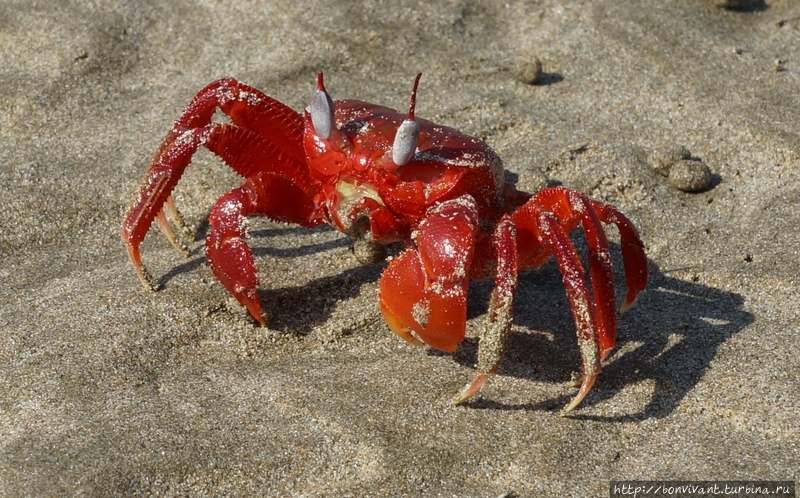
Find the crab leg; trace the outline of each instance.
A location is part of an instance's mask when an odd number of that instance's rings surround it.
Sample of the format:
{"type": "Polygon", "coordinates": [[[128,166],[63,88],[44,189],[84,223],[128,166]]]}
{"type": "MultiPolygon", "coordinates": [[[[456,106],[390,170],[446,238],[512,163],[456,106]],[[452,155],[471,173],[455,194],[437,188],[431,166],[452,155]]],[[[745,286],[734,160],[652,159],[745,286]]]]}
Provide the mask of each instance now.
{"type": "Polygon", "coordinates": [[[179,239],[166,217],[164,210],[163,209],[156,215],[156,221],[169,241],[178,252],[188,257],[190,254],[188,247],[179,239]]]}
{"type": "Polygon", "coordinates": [[[492,245],[496,262],[494,279],[496,286],[492,293],[487,321],[481,331],[478,353],[477,374],[473,382],[465,386],[453,401],[455,405],[465,402],[476,393],[490,376],[496,373],[505,349],[511,329],[513,316],[513,300],[517,285],[518,269],[516,230],[510,218],[506,215],[498,224],[492,234],[492,245]]]}
{"type": "Polygon", "coordinates": [[[257,90],[231,79],[224,79],[212,83],[199,92],[168,133],[155,156],[145,179],[129,210],[123,225],[122,237],[126,244],[131,261],[145,287],[153,290],[157,287],[141,263],[139,247],[154,219],[158,218],[161,227],[176,247],[180,248],[165,217],[159,215],[165,207],[174,222],[185,232],[185,225],[171,199],[170,195],[198,147],[203,145],[219,156],[242,176],[252,175],[255,171],[264,170],[280,174],[302,188],[306,192],[311,192],[313,187],[308,171],[302,146],[302,117],[294,111],[257,90]],[[235,126],[212,123],[212,117],[218,108],[230,117],[235,126]]]}
{"type": "Polygon", "coordinates": [[[122,238],[126,245],[130,259],[141,281],[146,288],[153,290],[157,287],[142,264],[139,247],[155,218],[159,216],[159,223],[169,239],[173,240],[174,236],[165,218],[161,215],[163,207],[200,143],[204,129],[186,131],[179,140],[174,140],[160,150],[149,169],[147,175],[129,209],[122,226],[122,238]]]}
{"type": "Polygon", "coordinates": [[[568,298],[573,311],[579,348],[582,359],[583,380],[578,393],[569,405],[561,413],[566,414],[577,406],[589,392],[600,370],[600,356],[597,337],[592,313],[593,307],[584,278],[584,271],[574,247],[567,234],[558,222],[555,216],[545,211],[540,211],[537,227],[542,241],[553,253],[560,269],[568,298]]]}
{"type": "Polygon", "coordinates": [[[478,220],[477,206],[471,196],[464,196],[444,202],[431,208],[412,236],[414,244],[392,259],[381,276],[379,301],[385,320],[391,329],[405,340],[415,344],[425,343],[439,350],[449,352],[455,351],[465,335],[469,270],[472,259],[478,220]]]}
{"type": "Polygon", "coordinates": [[[177,208],[171,195],[167,197],[167,199],[164,208],[172,221],[177,227],[181,231],[181,235],[191,240],[194,238],[194,230],[187,225],[182,215],[177,208]]]}
{"type": "Polygon", "coordinates": [[[253,131],[269,141],[276,148],[300,161],[304,160],[304,152],[302,146],[303,122],[300,114],[278,101],[266,95],[259,90],[239,82],[232,78],[226,78],[212,82],[200,91],[192,100],[183,113],[176,121],[171,132],[167,136],[162,145],[161,151],[179,136],[184,130],[203,127],[211,123],[213,115],[218,109],[227,115],[236,126],[253,131]]]}
{"type": "Polygon", "coordinates": [[[589,391],[599,371],[601,361],[607,357],[616,342],[616,304],[613,277],[607,241],[601,223],[614,223],[620,231],[628,294],[622,307],[623,311],[629,307],[646,284],[647,266],[642,244],[633,225],[616,208],[588,199],[584,194],[559,187],[541,190],[511,216],[520,231],[521,258],[524,262],[523,267],[538,267],[551,252],[555,255],[566,286],[576,324],[584,374],[579,393],[563,411],[562,416],[577,406],[589,391]],[[583,227],[588,247],[589,276],[593,299],[590,298],[580,261],[566,233],[579,225],[583,227]]]}
{"type": "MultiPolygon", "coordinates": [[[[169,208],[168,198],[200,144],[219,156],[238,173],[246,177],[252,175],[257,169],[260,160],[281,164],[285,170],[287,165],[291,166],[290,171],[302,170],[305,164],[294,162],[291,156],[282,154],[268,142],[255,133],[235,126],[213,123],[207,126],[188,130],[157,156],[123,223],[122,238],[125,242],[132,263],[144,285],[150,288],[155,288],[142,266],[139,246],[147,233],[154,218],[158,218],[161,227],[174,246],[180,247],[162,212],[165,202],[169,208]]],[[[294,185],[295,174],[286,176],[279,172],[280,176],[284,177],[294,185]]],[[[309,220],[301,215],[298,222],[307,226],[309,220]]]]}
{"type": "Polygon", "coordinates": [[[589,276],[594,300],[593,314],[600,351],[601,360],[608,356],[616,341],[616,294],[608,242],[599,219],[588,199],[584,194],[559,187],[541,190],[531,201],[546,211],[553,213],[568,234],[579,222],[585,233],[588,250],[589,276]]]}
{"type": "Polygon", "coordinates": [[[252,252],[244,239],[247,237],[247,216],[254,215],[267,216],[275,220],[296,223],[306,226],[313,226],[309,221],[314,211],[314,201],[289,180],[275,173],[261,173],[247,179],[243,185],[230,191],[219,199],[209,215],[209,230],[206,240],[206,253],[211,269],[224,286],[250,313],[262,325],[266,325],[257,291],[258,280],[252,252]]]}
{"type": "Polygon", "coordinates": [[[613,206],[595,201],[590,199],[589,201],[602,223],[615,224],[620,234],[620,242],[625,272],[626,283],[628,290],[626,297],[621,307],[622,313],[630,308],[634,303],[639,293],[646,288],[648,272],[648,266],[643,244],[633,223],[623,214],[613,206]]]}
{"type": "Polygon", "coordinates": [[[562,412],[562,416],[578,405],[590,390],[600,369],[600,354],[595,323],[595,307],[586,284],[583,267],[576,251],[566,231],[562,226],[557,216],[533,202],[529,202],[513,214],[512,218],[517,228],[521,259],[531,260],[533,254],[537,256],[533,260],[542,261],[541,255],[553,254],[560,270],[569,302],[573,313],[582,361],[583,379],[578,394],[562,412]]]}

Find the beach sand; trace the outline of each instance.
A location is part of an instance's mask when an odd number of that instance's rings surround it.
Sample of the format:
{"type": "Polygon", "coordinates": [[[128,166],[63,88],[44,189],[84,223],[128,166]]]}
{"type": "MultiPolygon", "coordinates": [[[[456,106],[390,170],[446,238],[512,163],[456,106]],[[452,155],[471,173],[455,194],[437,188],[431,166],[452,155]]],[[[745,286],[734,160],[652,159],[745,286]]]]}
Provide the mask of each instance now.
{"type": "MultiPolygon", "coordinates": [[[[0,496],[470,496],[606,496],[612,479],[798,480],[800,427],[796,397],[800,389],[800,253],[800,3],[789,0],[752,1],[733,11],[708,0],[662,2],[545,0],[520,2],[309,1],[40,2],[1,0],[0,13],[0,496]],[[344,236],[329,228],[306,230],[254,218],[250,227],[269,327],[257,327],[214,278],[204,259],[205,216],[217,197],[241,181],[211,154],[201,150],[175,193],[176,202],[199,233],[189,258],[182,257],[155,228],[142,245],[144,260],[164,290],[148,294],[135,277],[119,235],[123,217],[164,134],[195,93],[213,79],[233,75],[298,110],[306,106],[319,69],[333,98],[356,98],[405,110],[415,73],[423,72],[416,115],[480,136],[504,158],[509,178],[528,190],[559,183],[615,205],[635,222],[645,243],[651,276],[647,290],[619,322],[619,341],[587,399],[568,418],[556,416],[576,392],[570,378],[581,368],[573,322],[556,265],[552,263],[521,275],[513,334],[501,368],[475,401],[455,408],[449,400],[475,374],[476,331],[485,318],[491,281],[471,286],[468,339],[454,356],[403,343],[384,325],[375,299],[382,265],[358,266],[344,236]],[[679,191],[647,164],[658,152],[682,144],[713,173],[710,188],[697,194],[679,191]],[[543,73],[536,85],[527,81],[535,57],[541,60],[543,73]]],[[[624,286],[616,231],[608,230],[619,286],[624,286]]]]}

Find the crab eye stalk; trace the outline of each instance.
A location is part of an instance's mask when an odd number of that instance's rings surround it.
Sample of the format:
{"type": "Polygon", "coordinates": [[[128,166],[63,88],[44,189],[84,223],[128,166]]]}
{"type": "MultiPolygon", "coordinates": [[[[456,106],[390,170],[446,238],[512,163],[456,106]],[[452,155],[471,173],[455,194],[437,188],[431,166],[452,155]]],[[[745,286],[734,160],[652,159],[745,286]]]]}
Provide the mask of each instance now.
{"type": "Polygon", "coordinates": [[[309,110],[313,127],[316,134],[321,140],[327,140],[331,137],[331,132],[334,126],[334,106],[331,98],[324,87],[323,78],[323,74],[320,70],[318,74],[317,86],[312,94],[309,110]]]}
{"type": "Polygon", "coordinates": [[[401,124],[396,133],[392,149],[392,159],[395,164],[399,166],[405,165],[413,158],[418,144],[420,132],[420,127],[414,116],[414,112],[416,103],[417,88],[422,74],[418,73],[416,77],[412,92],[408,116],[401,124]]]}

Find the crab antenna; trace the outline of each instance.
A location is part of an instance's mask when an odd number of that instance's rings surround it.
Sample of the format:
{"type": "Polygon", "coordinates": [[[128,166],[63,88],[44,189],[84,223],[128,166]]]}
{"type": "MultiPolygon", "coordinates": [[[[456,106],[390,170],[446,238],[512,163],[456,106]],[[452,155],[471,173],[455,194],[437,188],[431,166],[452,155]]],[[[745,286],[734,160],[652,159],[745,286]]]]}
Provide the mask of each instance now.
{"type": "Polygon", "coordinates": [[[309,107],[309,112],[314,130],[316,134],[320,139],[325,140],[329,139],[334,125],[334,106],[332,100],[324,87],[323,72],[319,71],[317,79],[317,86],[312,95],[309,107]]]}
{"type": "Polygon", "coordinates": [[[409,110],[407,119],[412,121],[416,120],[414,114],[416,102],[418,85],[421,78],[422,73],[420,71],[416,76],[412,91],[409,110]]]}
{"type": "Polygon", "coordinates": [[[416,77],[412,92],[409,109],[408,116],[401,124],[396,133],[392,149],[392,160],[396,165],[401,166],[408,163],[414,156],[418,144],[420,132],[420,127],[414,116],[414,112],[416,103],[417,89],[422,73],[418,73],[416,77]]]}

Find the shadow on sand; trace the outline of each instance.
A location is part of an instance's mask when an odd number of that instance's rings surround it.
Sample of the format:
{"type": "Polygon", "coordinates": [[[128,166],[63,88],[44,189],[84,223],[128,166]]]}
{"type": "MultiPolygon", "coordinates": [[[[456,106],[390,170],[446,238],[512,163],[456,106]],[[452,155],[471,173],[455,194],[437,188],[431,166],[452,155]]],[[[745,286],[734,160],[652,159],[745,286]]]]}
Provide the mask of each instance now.
{"type": "MultiPolygon", "coordinates": [[[[582,416],[579,410],[569,415],[575,418],[610,421],[633,421],[669,415],[702,377],[722,344],[751,323],[754,316],[742,309],[744,301],[741,295],[670,277],[651,262],[648,288],[639,298],[635,306],[619,318],[617,345],[605,364],[592,391],[581,406],[589,406],[612,398],[627,386],[649,380],[655,384],[653,396],[642,410],[613,417],[582,416]]],[[[552,260],[541,268],[521,274],[515,305],[515,328],[498,373],[530,380],[533,391],[537,382],[566,383],[579,368],[580,362],[571,314],[557,268],[552,260]]],[[[300,286],[269,289],[267,285],[259,291],[265,309],[270,315],[269,328],[299,335],[303,335],[328,319],[338,303],[356,297],[365,283],[378,281],[384,264],[353,267],[339,274],[319,278],[300,286]],[[302,310],[296,313],[282,313],[285,309],[302,310]]],[[[310,232],[297,226],[253,231],[255,258],[297,258],[349,245],[345,237],[284,249],[264,246],[256,241],[278,236],[310,232]]],[[[558,411],[570,401],[572,394],[529,404],[508,405],[486,398],[478,398],[465,405],[474,409],[541,410],[558,411]]],[[[486,313],[493,281],[473,282],[470,287],[469,315],[479,322],[486,313]]],[[[471,368],[476,363],[477,339],[467,338],[454,355],[456,361],[471,368]]],[[[194,270],[205,261],[199,246],[191,260],[174,268],[161,278],[162,285],[178,274],[194,270]]],[[[623,293],[624,281],[619,268],[619,245],[612,244],[612,257],[616,263],[618,296],[623,293]]],[[[330,231],[331,227],[320,227],[317,231],[330,231]]],[[[429,349],[429,354],[444,354],[429,349]]]]}
{"type": "MultiPolygon", "coordinates": [[[[579,408],[570,414],[572,418],[603,421],[635,421],[650,418],[661,418],[671,414],[703,376],[722,344],[754,321],[753,315],[743,309],[744,299],[741,295],[670,277],[650,262],[650,276],[647,290],[640,295],[635,306],[619,318],[617,345],[605,363],[593,389],[580,406],[590,406],[612,398],[624,388],[648,380],[654,383],[652,399],[640,411],[612,417],[582,415],[579,408]]],[[[580,359],[569,307],[563,290],[556,290],[562,284],[557,270],[552,261],[540,269],[523,275],[515,304],[516,311],[515,324],[530,329],[534,333],[513,333],[498,374],[522,377],[535,382],[568,382],[579,369],[580,359]],[[525,306],[526,302],[536,302],[535,306],[525,306]]],[[[481,409],[513,409],[558,411],[571,401],[574,393],[530,404],[508,405],[487,399],[478,399],[469,403],[470,407],[481,409]]],[[[456,354],[456,360],[466,365],[474,365],[478,341],[470,340],[456,354]]],[[[491,282],[480,284],[471,297],[476,305],[491,292],[491,282]]],[[[618,289],[622,289],[623,282],[618,278],[618,289]]],[[[614,246],[612,252],[617,252],[618,261],[618,246],[614,246]]]]}

